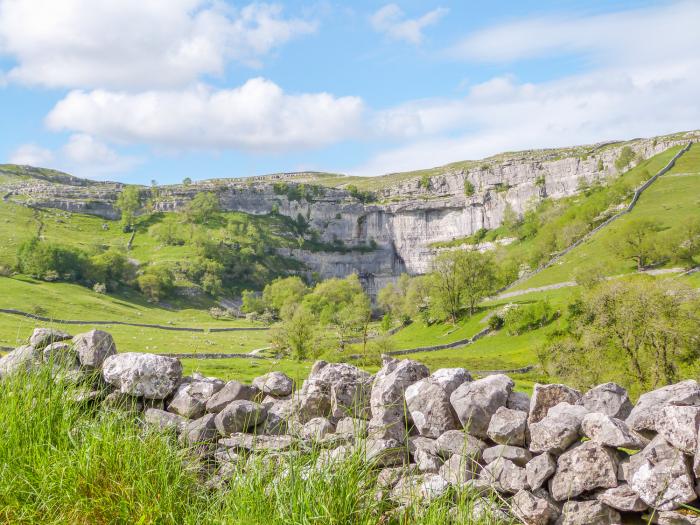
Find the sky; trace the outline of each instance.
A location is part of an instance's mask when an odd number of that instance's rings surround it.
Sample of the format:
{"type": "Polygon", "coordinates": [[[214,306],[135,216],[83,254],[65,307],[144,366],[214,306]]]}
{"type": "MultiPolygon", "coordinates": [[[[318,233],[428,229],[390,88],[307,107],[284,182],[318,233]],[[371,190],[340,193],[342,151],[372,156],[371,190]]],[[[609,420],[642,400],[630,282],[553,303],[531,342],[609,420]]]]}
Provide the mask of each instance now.
{"type": "Polygon", "coordinates": [[[83,177],[143,184],[272,173],[311,170],[369,176],[428,167],[515,150],[572,145],[700,129],[700,1],[547,0],[455,1],[337,2],[329,1],[255,3],[207,0],[0,0],[0,162],[52,167],[83,177]]]}

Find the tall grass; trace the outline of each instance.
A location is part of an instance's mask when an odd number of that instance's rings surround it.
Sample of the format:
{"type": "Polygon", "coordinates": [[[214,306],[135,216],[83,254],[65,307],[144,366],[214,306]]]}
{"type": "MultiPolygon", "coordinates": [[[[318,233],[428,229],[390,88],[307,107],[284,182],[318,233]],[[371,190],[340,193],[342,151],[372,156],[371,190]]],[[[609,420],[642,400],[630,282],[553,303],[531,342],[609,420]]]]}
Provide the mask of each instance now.
{"type": "Polygon", "coordinates": [[[174,435],[144,427],[135,414],[116,410],[107,411],[72,401],[76,388],[53,378],[50,370],[46,368],[31,374],[18,374],[0,381],[0,522],[18,524],[303,524],[424,524],[473,523],[483,525],[501,523],[494,518],[485,517],[477,522],[466,519],[476,498],[471,492],[452,490],[423,507],[419,501],[398,511],[387,499],[376,497],[376,470],[366,463],[357,451],[336,462],[319,461],[320,451],[295,451],[275,456],[257,456],[238,462],[218,489],[209,488],[205,481],[215,470],[215,462],[179,447],[174,435]],[[459,515],[450,514],[456,503],[459,515]]]}

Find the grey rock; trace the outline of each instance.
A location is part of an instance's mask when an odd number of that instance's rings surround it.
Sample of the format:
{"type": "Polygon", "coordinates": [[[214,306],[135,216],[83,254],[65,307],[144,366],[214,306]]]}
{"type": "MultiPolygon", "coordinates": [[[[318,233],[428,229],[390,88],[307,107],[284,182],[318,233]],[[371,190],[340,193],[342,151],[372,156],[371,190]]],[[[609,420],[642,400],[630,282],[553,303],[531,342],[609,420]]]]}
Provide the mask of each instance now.
{"type": "Polygon", "coordinates": [[[430,376],[407,387],[405,391],[406,404],[412,420],[420,434],[427,437],[436,438],[448,430],[454,430],[458,428],[457,419],[451,404],[449,394],[430,376]]]}
{"type": "Polygon", "coordinates": [[[461,485],[477,476],[481,466],[468,456],[464,456],[460,454],[453,454],[448,460],[443,463],[439,470],[440,475],[451,484],[456,485],[461,485]]]}
{"type": "Polygon", "coordinates": [[[42,356],[41,352],[30,345],[26,345],[17,348],[0,358],[0,378],[6,377],[21,370],[28,371],[36,368],[40,366],[42,362],[42,356]]]}
{"type": "Polygon", "coordinates": [[[102,401],[102,409],[115,410],[125,412],[141,412],[144,408],[143,400],[135,396],[117,391],[113,391],[106,396],[102,401]]]}
{"type": "Polygon", "coordinates": [[[427,503],[445,493],[449,486],[448,482],[440,476],[436,474],[419,474],[405,476],[400,479],[391,491],[390,498],[399,504],[408,505],[416,503],[427,503]]]}
{"type": "Polygon", "coordinates": [[[410,454],[415,454],[417,450],[424,450],[432,454],[436,455],[440,455],[440,451],[438,450],[437,441],[436,439],[429,438],[422,436],[410,436],[407,441],[408,450],[410,454]]]}
{"type": "Polygon", "coordinates": [[[187,419],[179,415],[155,408],[147,408],[144,414],[144,419],[145,423],[156,427],[162,430],[174,430],[178,432],[182,431],[188,423],[187,419]]]}
{"type": "Polygon", "coordinates": [[[367,462],[380,466],[387,467],[399,465],[407,463],[407,455],[406,447],[396,440],[386,439],[368,439],[365,443],[365,457],[367,462]]]}
{"type": "Polygon", "coordinates": [[[305,423],[302,429],[301,434],[304,439],[315,441],[319,441],[328,435],[333,433],[335,430],[335,426],[328,418],[318,417],[312,419],[305,423]]]}
{"type": "Polygon", "coordinates": [[[487,430],[488,437],[497,443],[507,445],[522,446],[526,444],[527,428],[527,413],[517,410],[510,409],[505,407],[499,407],[492,417],[487,430]]]}
{"type": "Polygon", "coordinates": [[[616,487],[608,489],[598,494],[597,499],[608,506],[620,511],[627,512],[640,512],[644,511],[648,508],[647,504],[642,501],[634,490],[627,484],[622,484],[616,487]]]}
{"type": "Polygon", "coordinates": [[[68,340],[73,337],[69,334],[60,330],[49,328],[35,328],[32,333],[29,339],[29,344],[36,349],[40,350],[52,343],[68,340]]]}
{"type": "Polygon", "coordinates": [[[563,416],[571,419],[577,422],[579,430],[582,421],[589,412],[585,407],[564,402],[563,402],[551,407],[548,411],[547,416],[556,417],[563,416]]]}
{"type": "Polygon", "coordinates": [[[273,436],[248,434],[246,433],[233,433],[228,437],[217,440],[219,444],[228,449],[233,449],[239,451],[258,452],[256,451],[275,452],[280,452],[289,450],[298,446],[298,442],[292,436],[286,435],[273,436]]]}
{"type": "Polygon", "coordinates": [[[290,377],[283,373],[278,371],[273,371],[254,379],[252,385],[264,394],[269,394],[273,396],[280,397],[288,396],[292,393],[294,384],[293,380],[290,377]]]}
{"type": "Polygon", "coordinates": [[[530,397],[526,393],[513,391],[509,396],[506,406],[508,408],[514,410],[522,411],[528,413],[530,405],[530,397]]]}
{"type": "Polygon", "coordinates": [[[298,416],[303,423],[315,417],[325,417],[331,415],[336,418],[348,416],[363,417],[369,416],[368,403],[368,394],[370,386],[370,374],[354,366],[344,363],[328,363],[324,361],[317,361],[313,366],[309,376],[302,386],[301,390],[296,398],[298,416]]]}
{"type": "Polygon", "coordinates": [[[552,478],[550,484],[550,493],[555,500],[562,501],[573,498],[585,492],[600,488],[612,488],[617,486],[617,470],[618,466],[616,454],[612,450],[592,441],[588,441],[575,448],[564,453],[559,458],[557,464],[557,471],[552,478]]]}
{"type": "Polygon", "coordinates": [[[548,416],[536,423],[531,424],[529,428],[530,434],[530,450],[535,453],[548,452],[555,454],[560,454],[579,439],[578,420],[574,417],[569,417],[562,415],[557,416],[548,416]]]}
{"type": "Polygon", "coordinates": [[[547,499],[538,497],[532,493],[526,490],[521,490],[511,500],[511,505],[514,515],[526,525],[546,525],[553,522],[559,515],[559,509],[550,503],[547,499]]]}
{"type": "Polygon", "coordinates": [[[627,424],[635,431],[656,431],[656,422],[659,418],[661,410],[667,405],[690,406],[700,406],[700,385],[694,380],[687,380],[675,384],[663,387],[648,393],[642,394],[626,420],[627,424]]]}
{"type": "Polygon", "coordinates": [[[446,392],[448,396],[457,388],[463,384],[472,381],[472,376],[465,368],[444,368],[437,370],[431,374],[430,378],[446,392]]]}
{"type": "Polygon", "coordinates": [[[563,507],[560,520],[556,523],[563,525],[620,525],[621,521],[621,516],[617,511],[600,502],[591,500],[589,501],[567,501],[563,507]]]}
{"type": "Polygon", "coordinates": [[[424,449],[418,449],[413,455],[418,470],[424,473],[438,473],[439,470],[443,463],[442,459],[438,456],[424,449]]]}
{"type": "Polygon", "coordinates": [[[498,491],[507,493],[514,494],[521,490],[528,488],[526,472],[525,469],[518,466],[511,461],[503,458],[499,458],[484,467],[479,475],[479,479],[489,483],[498,491]]]}
{"type": "Polygon", "coordinates": [[[596,386],[584,394],[578,402],[590,412],[598,412],[606,415],[610,417],[623,420],[627,418],[633,408],[626,390],[616,383],[610,382],[596,386]]]}
{"type": "Polygon", "coordinates": [[[227,436],[239,432],[243,432],[254,428],[264,422],[267,415],[267,409],[262,405],[251,401],[243,400],[238,400],[232,402],[225,408],[215,416],[215,420],[216,428],[222,436],[227,436]]]}
{"type": "Polygon", "coordinates": [[[52,364],[54,366],[71,369],[77,369],[81,366],[77,352],[71,344],[62,341],[51,343],[45,346],[42,352],[44,362],[52,364]]]}
{"type": "Polygon", "coordinates": [[[628,484],[646,504],[661,511],[675,510],[697,498],[695,491],[688,458],[680,451],[672,447],[662,436],[658,435],[640,452],[630,457],[627,475],[628,484]]]}
{"type": "Polygon", "coordinates": [[[519,466],[524,467],[529,462],[532,457],[532,455],[529,450],[519,447],[507,445],[498,445],[485,449],[483,453],[483,461],[487,464],[492,462],[499,458],[507,459],[519,466]]]}
{"type": "Polygon", "coordinates": [[[486,443],[478,438],[458,430],[454,430],[446,432],[437,438],[435,445],[439,454],[444,458],[448,458],[454,454],[458,454],[472,459],[476,461],[480,461],[484,451],[487,447],[486,443]]]}
{"type": "Polygon", "coordinates": [[[681,450],[687,454],[691,455],[695,454],[698,444],[697,436],[700,429],[700,407],[692,406],[685,406],[667,405],[661,409],[655,425],[656,431],[669,443],[674,447],[681,450]]]}
{"type": "Polygon", "coordinates": [[[358,418],[367,419],[371,418],[370,399],[372,384],[372,378],[368,375],[359,377],[356,379],[345,379],[331,383],[330,387],[331,403],[331,413],[334,418],[340,418],[348,416],[358,418]]]}
{"type": "Polygon", "coordinates": [[[575,405],[581,397],[580,392],[567,386],[559,384],[547,384],[545,385],[536,383],[533,389],[533,394],[530,403],[530,407],[528,419],[529,424],[537,423],[548,415],[549,409],[560,403],[567,403],[575,405]]]}
{"type": "Polygon", "coordinates": [[[505,406],[514,385],[513,381],[505,375],[497,374],[479,380],[461,385],[450,395],[450,401],[461,423],[471,435],[486,439],[491,418],[501,406],[505,406]]]}
{"type": "Polygon", "coordinates": [[[663,511],[655,513],[652,518],[652,523],[659,525],[700,525],[700,516],[692,511],[663,511]]]}
{"type": "Polygon", "coordinates": [[[207,443],[213,441],[218,437],[218,433],[215,422],[215,414],[207,414],[202,417],[188,423],[182,430],[180,436],[180,440],[183,444],[190,445],[196,445],[202,443],[207,443]]]}
{"type": "Polygon", "coordinates": [[[547,480],[555,473],[557,462],[551,454],[543,453],[531,459],[525,466],[528,484],[532,490],[536,490],[542,487],[547,480]]]}
{"type": "Polygon", "coordinates": [[[601,413],[589,413],[583,420],[581,425],[583,434],[594,441],[607,446],[618,448],[623,448],[639,450],[645,447],[648,443],[647,439],[630,429],[624,421],[616,419],[601,413]]]}
{"type": "Polygon", "coordinates": [[[367,432],[367,421],[359,418],[345,417],[338,421],[336,428],[336,433],[340,435],[350,436],[358,438],[362,438],[366,436],[367,432]]]}
{"type": "Polygon", "coordinates": [[[92,330],[88,332],[76,335],[72,340],[74,347],[78,354],[81,365],[86,368],[93,369],[97,369],[101,367],[107,358],[116,354],[117,350],[112,336],[108,333],[101,330],[92,330]]]}
{"type": "MultiPolygon", "coordinates": [[[[164,399],[174,391],[182,376],[182,365],[178,359],[154,354],[130,353],[109,355],[103,363],[103,376],[106,382],[116,387],[123,393],[143,397],[149,399],[164,399]]],[[[100,340],[104,343],[107,339],[103,338],[100,340]]],[[[89,338],[85,340],[93,340],[89,338]]]]}
{"type": "Polygon", "coordinates": [[[189,380],[180,384],[176,390],[168,406],[169,411],[191,419],[197,419],[203,416],[206,410],[206,405],[213,395],[222,389],[225,385],[220,380],[208,379],[204,379],[198,380],[189,380]]]}
{"type": "Polygon", "coordinates": [[[212,413],[217,413],[224,409],[229,404],[234,401],[241,400],[252,400],[259,391],[255,388],[251,386],[243,384],[237,381],[229,381],[206,402],[206,411],[212,413]]]}

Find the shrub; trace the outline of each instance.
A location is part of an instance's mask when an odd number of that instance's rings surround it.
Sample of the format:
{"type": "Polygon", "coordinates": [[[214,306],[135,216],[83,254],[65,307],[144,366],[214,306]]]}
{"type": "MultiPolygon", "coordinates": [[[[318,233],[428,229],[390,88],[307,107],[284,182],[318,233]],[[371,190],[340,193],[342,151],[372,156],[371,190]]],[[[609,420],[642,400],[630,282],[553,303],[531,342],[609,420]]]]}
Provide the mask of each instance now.
{"type": "Polygon", "coordinates": [[[101,294],[105,294],[107,290],[106,285],[103,283],[95,283],[93,287],[93,292],[101,294]]]}
{"type": "Polygon", "coordinates": [[[474,184],[470,181],[466,179],[465,178],[464,185],[464,194],[468,197],[473,196],[475,193],[475,188],[474,184]]]}
{"type": "Polygon", "coordinates": [[[501,315],[497,314],[494,314],[489,318],[488,325],[490,329],[494,331],[498,330],[502,328],[504,324],[504,319],[501,315]]]}
{"type": "Polygon", "coordinates": [[[174,285],[174,277],[172,271],[166,266],[159,265],[149,267],[138,276],[137,280],[139,288],[147,297],[150,302],[158,302],[164,298],[172,292],[174,285]]]}
{"type": "Polygon", "coordinates": [[[547,300],[540,300],[533,303],[523,305],[519,305],[508,310],[505,316],[504,323],[510,335],[519,335],[528,331],[536,329],[546,325],[557,317],[557,313],[547,300]]]}
{"type": "Polygon", "coordinates": [[[422,189],[428,190],[430,187],[431,179],[429,175],[424,173],[421,177],[419,184],[422,189]]]}
{"type": "Polygon", "coordinates": [[[615,162],[615,166],[619,172],[628,167],[629,165],[635,157],[634,152],[630,146],[626,146],[621,149],[620,154],[615,162]]]}
{"type": "Polygon", "coordinates": [[[17,254],[17,271],[44,280],[55,280],[78,281],[84,278],[89,264],[85,253],[77,249],[40,241],[37,237],[24,242],[19,246],[17,254]]]}

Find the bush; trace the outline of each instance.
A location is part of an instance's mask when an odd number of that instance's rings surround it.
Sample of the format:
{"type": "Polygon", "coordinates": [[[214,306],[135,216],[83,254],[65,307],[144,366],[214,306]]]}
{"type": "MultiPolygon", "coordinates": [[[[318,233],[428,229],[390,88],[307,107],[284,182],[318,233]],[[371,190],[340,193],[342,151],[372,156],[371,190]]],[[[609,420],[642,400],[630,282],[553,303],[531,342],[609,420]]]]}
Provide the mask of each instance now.
{"type": "Polygon", "coordinates": [[[488,323],[489,328],[493,331],[494,331],[498,330],[502,328],[504,324],[504,319],[501,315],[497,314],[494,314],[489,318],[488,323]]]}
{"type": "Polygon", "coordinates": [[[89,264],[85,253],[77,249],[40,241],[37,237],[24,242],[19,246],[17,254],[17,271],[42,280],[55,280],[78,281],[83,279],[89,264]]]}
{"type": "Polygon", "coordinates": [[[620,154],[615,162],[615,166],[618,171],[622,171],[629,166],[635,157],[634,151],[628,146],[626,146],[621,149],[620,154]]]}
{"type": "Polygon", "coordinates": [[[466,179],[465,178],[464,185],[464,194],[468,197],[473,196],[475,193],[475,188],[474,184],[470,181],[466,179]]]}
{"type": "Polygon", "coordinates": [[[510,335],[518,335],[544,326],[556,318],[558,314],[547,300],[540,300],[533,303],[522,305],[518,305],[509,309],[505,316],[504,323],[510,335]]]}
{"type": "Polygon", "coordinates": [[[106,285],[103,283],[95,283],[93,287],[93,292],[101,294],[105,294],[107,291],[106,285]]]}
{"type": "Polygon", "coordinates": [[[430,188],[431,179],[429,175],[427,174],[423,174],[425,175],[422,175],[419,183],[420,187],[426,190],[430,188]]]}
{"type": "Polygon", "coordinates": [[[147,297],[150,302],[157,302],[161,300],[171,293],[174,287],[174,277],[172,272],[167,266],[150,266],[138,276],[137,280],[139,288],[147,297]]]}

